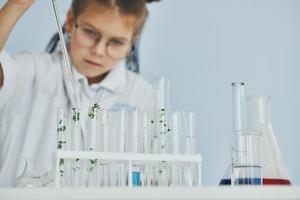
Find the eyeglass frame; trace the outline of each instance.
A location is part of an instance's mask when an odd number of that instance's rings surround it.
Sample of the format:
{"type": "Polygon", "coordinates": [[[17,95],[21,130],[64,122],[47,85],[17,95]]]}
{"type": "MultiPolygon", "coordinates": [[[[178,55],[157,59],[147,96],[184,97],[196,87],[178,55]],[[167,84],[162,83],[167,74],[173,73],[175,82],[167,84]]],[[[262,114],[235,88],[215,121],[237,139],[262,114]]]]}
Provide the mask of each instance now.
{"type": "MultiPolygon", "coordinates": [[[[94,28],[88,25],[85,25],[90,27],[86,27],[86,29],[93,31],[94,35],[96,32],[96,38],[93,38],[94,41],[92,45],[86,45],[79,41],[78,36],[77,30],[83,26],[85,24],[79,24],[76,20],[74,24],[75,32],[75,39],[84,46],[88,47],[92,47],[96,45],[101,41],[102,37],[100,33],[94,28]]],[[[128,45],[128,47],[126,51],[126,53],[124,53],[124,56],[117,57],[111,56],[111,53],[109,53],[109,45],[111,41],[106,41],[106,48],[105,50],[107,55],[112,58],[115,59],[122,59],[126,57],[130,54],[130,51],[133,45],[132,46],[132,42],[131,42],[125,41],[127,42],[123,45],[128,45]]],[[[82,30],[83,32],[85,31],[83,30],[82,30]]]]}

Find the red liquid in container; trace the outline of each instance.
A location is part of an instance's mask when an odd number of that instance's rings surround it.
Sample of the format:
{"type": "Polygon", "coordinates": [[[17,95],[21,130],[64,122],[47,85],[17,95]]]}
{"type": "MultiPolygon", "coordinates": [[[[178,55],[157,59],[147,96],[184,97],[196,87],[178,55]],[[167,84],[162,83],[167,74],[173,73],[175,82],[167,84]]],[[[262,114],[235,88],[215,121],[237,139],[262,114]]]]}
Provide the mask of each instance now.
{"type": "MultiPolygon", "coordinates": [[[[290,180],[286,179],[273,179],[263,178],[263,185],[267,185],[265,186],[272,185],[287,185],[285,186],[291,185],[291,184],[290,180]]],[[[231,180],[229,179],[222,179],[219,184],[221,186],[227,185],[231,185],[231,180]]]]}
{"type": "Polygon", "coordinates": [[[263,185],[291,185],[291,182],[287,179],[270,179],[264,178],[263,181],[263,185]]]}

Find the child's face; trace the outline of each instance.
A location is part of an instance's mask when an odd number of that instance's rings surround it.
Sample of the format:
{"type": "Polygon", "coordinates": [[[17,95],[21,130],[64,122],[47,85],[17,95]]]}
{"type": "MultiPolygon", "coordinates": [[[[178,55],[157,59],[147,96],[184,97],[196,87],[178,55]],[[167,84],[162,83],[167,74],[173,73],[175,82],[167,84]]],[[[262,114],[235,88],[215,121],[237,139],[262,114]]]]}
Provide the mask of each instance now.
{"type": "Polygon", "coordinates": [[[79,15],[76,20],[74,17],[72,11],[68,12],[66,31],[70,33],[71,37],[70,42],[70,56],[77,70],[88,78],[90,84],[101,81],[108,72],[123,58],[125,58],[130,50],[134,37],[134,18],[130,16],[120,14],[117,10],[106,9],[95,3],[90,3],[79,15]]]}

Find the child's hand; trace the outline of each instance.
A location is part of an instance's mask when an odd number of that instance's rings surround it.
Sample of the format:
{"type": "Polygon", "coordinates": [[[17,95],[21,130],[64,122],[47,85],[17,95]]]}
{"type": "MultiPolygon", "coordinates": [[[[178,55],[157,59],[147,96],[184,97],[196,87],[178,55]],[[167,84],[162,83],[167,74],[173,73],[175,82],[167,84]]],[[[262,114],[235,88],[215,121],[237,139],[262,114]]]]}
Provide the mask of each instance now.
{"type": "Polygon", "coordinates": [[[34,2],[36,0],[8,0],[8,3],[13,4],[17,6],[19,6],[23,8],[27,8],[31,6],[34,2]]]}
{"type": "MultiPolygon", "coordinates": [[[[7,1],[1,9],[0,7],[0,51],[2,50],[4,46],[7,39],[15,25],[18,20],[26,11],[35,1],[36,0],[7,0],[7,1]]],[[[3,80],[3,75],[1,79],[1,74],[0,73],[0,84],[3,80]]]]}

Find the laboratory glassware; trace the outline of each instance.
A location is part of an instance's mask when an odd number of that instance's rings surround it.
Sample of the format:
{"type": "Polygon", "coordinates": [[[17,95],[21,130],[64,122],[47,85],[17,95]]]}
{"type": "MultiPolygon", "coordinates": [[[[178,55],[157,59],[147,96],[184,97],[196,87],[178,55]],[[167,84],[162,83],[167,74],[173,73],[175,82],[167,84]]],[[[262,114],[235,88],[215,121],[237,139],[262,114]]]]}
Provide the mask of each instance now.
{"type": "MultiPolygon", "coordinates": [[[[83,123],[84,123],[87,117],[80,114],[80,109],[72,107],[67,107],[63,108],[57,108],[57,151],[83,151],[86,147],[85,143],[86,139],[82,131],[87,130],[83,123]]],[[[87,169],[88,164],[85,160],[81,160],[77,158],[77,159],[68,160],[60,159],[59,163],[60,173],[60,182],[65,182],[61,184],[63,185],[77,187],[86,187],[87,169]]]]}
{"type": "Polygon", "coordinates": [[[249,129],[261,131],[262,135],[262,169],[263,185],[291,185],[288,175],[287,171],[284,165],[279,147],[276,138],[274,130],[272,126],[271,119],[271,98],[267,96],[250,96],[247,98],[249,129]]]}
{"type": "MultiPolygon", "coordinates": [[[[116,138],[118,142],[117,143],[118,149],[117,147],[117,152],[121,153],[125,153],[126,151],[126,138],[130,137],[129,136],[129,111],[126,109],[120,109],[117,113],[117,118],[116,120],[118,124],[117,127],[118,127],[117,132],[117,136],[116,138]]],[[[117,186],[122,187],[126,186],[127,170],[127,166],[125,162],[121,162],[117,163],[117,186]]]]}
{"type": "MultiPolygon", "coordinates": [[[[86,132],[87,146],[86,150],[88,151],[95,152],[99,150],[99,146],[97,142],[98,140],[99,142],[98,136],[99,138],[100,125],[99,120],[100,106],[98,103],[94,103],[94,105],[90,106],[88,110],[86,121],[87,127],[86,132]]],[[[99,169],[99,160],[97,159],[91,159],[86,161],[87,179],[86,181],[87,187],[95,187],[99,185],[100,174],[99,169]]]]}
{"type": "Polygon", "coordinates": [[[240,185],[262,185],[261,170],[261,133],[257,131],[243,130],[239,131],[233,131],[231,137],[232,137],[231,144],[232,145],[231,152],[231,185],[237,186],[240,185]]]}
{"type": "MultiPolygon", "coordinates": [[[[246,110],[245,89],[245,84],[244,82],[240,82],[236,81],[238,82],[234,82],[231,84],[232,90],[232,130],[234,131],[245,130],[247,129],[246,118],[246,110]]],[[[219,183],[219,185],[230,185],[231,183],[230,175],[231,173],[231,165],[228,165],[227,169],[225,171],[224,175],[219,183]]]]}
{"type": "MultiPolygon", "coordinates": [[[[183,155],[193,155],[197,154],[196,146],[197,124],[197,114],[194,112],[175,111],[170,113],[170,128],[169,126],[170,132],[170,152],[168,152],[172,154],[183,155]]],[[[197,175],[196,165],[189,163],[184,164],[175,162],[170,164],[171,171],[170,184],[174,186],[178,185],[185,186],[192,186],[198,184],[197,180],[198,174],[197,175]]]]}
{"type": "MultiPolygon", "coordinates": [[[[72,107],[70,116],[71,118],[71,123],[70,121],[71,127],[70,131],[71,141],[71,150],[74,151],[79,151],[83,150],[84,147],[82,139],[82,127],[83,121],[81,118],[84,116],[81,116],[80,109],[78,108],[73,108],[72,107]]],[[[85,187],[86,171],[86,164],[84,161],[77,158],[72,160],[71,163],[72,170],[71,171],[71,182],[72,186],[77,187],[85,187]]]]}
{"type": "MultiPolygon", "coordinates": [[[[99,141],[100,145],[100,151],[103,152],[109,152],[111,147],[110,146],[111,139],[109,133],[111,127],[112,121],[112,116],[110,112],[106,110],[101,110],[100,113],[100,137],[99,141]]],[[[101,166],[101,170],[102,180],[101,186],[107,187],[108,185],[109,187],[110,172],[110,168],[109,170],[110,165],[109,161],[105,160],[102,160],[100,166],[101,166]]]]}
{"type": "MultiPolygon", "coordinates": [[[[138,110],[134,110],[131,114],[131,129],[130,133],[131,151],[133,153],[141,153],[141,147],[142,142],[141,137],[142,137],[141,130],[141,115],[139,111],[138,110]]],[[[132,186],[141,186],[141,166],[139,163],[135,162],[133,162],[132,165],[132,186]]]]}
{"type": "Polygon", "coordinates": [[[24,188],[29,188],[48,187],[54,187],[55,176],[54,175],[54,170],[50,171],[48,171],[40,175],[36,175],[36,171],[33,166],[32,163],[32,161],[28,158],[24,157],[23,159],[25,163],[25,166],[23,171],[21,175],[17,177],[16,182],[15,182],[17,187],[24,188]]]}
{"type": "MultiPolygon", "coordinates": [[[[70,127],[68,127],[68,110],[65,108],[58,108],[57,111],[57,151],[70,149],[67,146],[70,142],[67,132],[70,127]]],[[[65,186],[67,185],[66,178],[67,174],[65,159],[60,159],[59,163],[60,179],[59,178],[60,184],[61,186],[65,186]]]]}
{"type": "MultiPolygon", "coordinates": [[[[184,140],[185,146],[185,154],[190,155],[195,155],[197,151],[196,146],[197,123],[197,117],[196,113],[192,112],[185,112],[184,115],[184,123],[186,127],[185,136],[185,142],[184,140]]],[[[197,183],[196,179],[197,175],[196,173],[197,171],[195,167],[196,167],[194,163],[187,163],[184,167],[184,181],[186,186],[195,186],[197,183]]]]}
{"type": "Polygon", "coordinates": [[[154,161],[140,160],[140,154],[149,154],[153,152],[151,148],[153,136],[154,132],[159,134],[163,131],[167,131],[165,143],[167,148],[163,150],[159,149],[155,153],[154,157],[159,158],[159,154],[168,157],[168,154],[195,155],[196,127],[196,118],[194,113],[181,111],[179,112],[163,112],[163,117],[161,110],[150,112],[142,112],[138,110],[131,110],[123,109],[115,111],[101,110],[97,104],[93,104],[87,111],[71,108],[58,109],[57,130],[57,147],[58,151],[56,176],[60,182],[56,186],[87,187],[113,187],[136,186],[140,187],[181,185],[192,186],[197,179],[194,170],[195,167],[188,162],[178,161],[170,161],[158,160],[154,161]],[[173,180],[173,166],[176,166],[177,180],[173,180]],[[97,152],[104,155],[106,158],[96,157],[97,152]],[[124,159],[125,153],[133,154],[128,156],[128,160],[124,159]],[[136,156],[137,153],[137,160],[130,160],[131,156],[136,156]],[[120,160],[114,158],[120,152],[120,160]],[[90,152],[92,154],[82,154],[82,151],[90,152]],[[113,155],[112,159],[106,159],[108,155],[113,155]],[[173,132],[178,134],[176,139],[174,136],[173,132]],[[76,159],[78,155],[81,159],[76,159]]]}
{"type": "Polygon", "coordinates": [[[75,108],[79,108],[80,107],[78,97],[78,92],[72,75],[71,68],[71,64],[67,49],[65,40],[64,35],[62,29],[61,23],[59,15],[59,10],[57,5],[56,0],[52,0],[52,4],[55,16],[56,23],[58,32],[59,33],[60,43],[62,50],[64,58],[65,65],[64,66],[64,74],[68,84],[71,90],[72,95],[70,96],[74,99],[70,99],[73,104],[72,106],[75,108]]]}
{"type": "MultiPolygon", "coordinates": [[[[154,81],[155,96],[156,104],[156,109],[158,113],[156,114],[154,119],[156,124],[157,129],[154,135],[153,136],[153,140],[157,140],[159,141],[154,141],[154,144],[158,142],[159,146],[158,152],[163,153],[167,153],[169,147],[168,144],[168,134],[169,130],[168,126],[168,113],[170,109],[169,107],[170,95],[170,84],[169,80],[163,77],[159,77],[161,78],[155,78],[154,81]]],[[[159,181],[158,181],[160,186],[167,186],[168,184],[168,179],[169,167],[167,161],[162,161],[164,162],[160,162],[157,166],[158,171],[157,176],[159,181]]]]}
{"type": "Polygon", "coordinates": [[[247,126],[246,123],[246,106],[244,90],[245,84],[244,82],[233,82],[232,85],[232,98],[233,106],[232,104],[233,116],[233,130],[245,130],[247,126]]]}
{"type": "MultiPolygon", "coordinates": [[[[171,144],[172,148],[171,153],[179,155],[179,154],[183,154],[183,150],[184,142],[183,144],[184,127],[185,127],[183,123],[183,112],[177,111],[171,113],[171,119],[170,128],[172,131],[171,144]]],[[[173,186],[177,186],[181,185],[183,181],[182,182],[183,177],[181,169],[182,168],[180,163],[174,162],[176,163],[172,163],[171,170],[171,185],[173,186]]]]}

